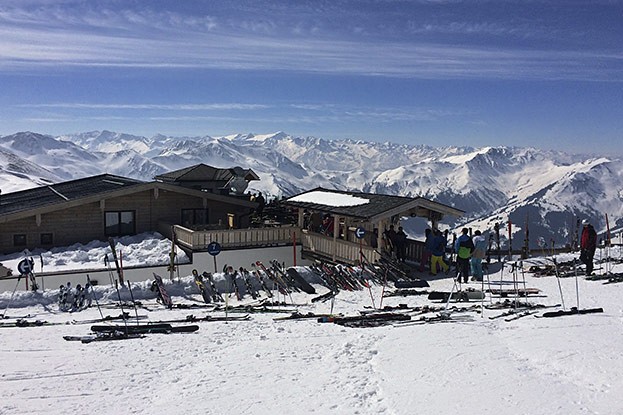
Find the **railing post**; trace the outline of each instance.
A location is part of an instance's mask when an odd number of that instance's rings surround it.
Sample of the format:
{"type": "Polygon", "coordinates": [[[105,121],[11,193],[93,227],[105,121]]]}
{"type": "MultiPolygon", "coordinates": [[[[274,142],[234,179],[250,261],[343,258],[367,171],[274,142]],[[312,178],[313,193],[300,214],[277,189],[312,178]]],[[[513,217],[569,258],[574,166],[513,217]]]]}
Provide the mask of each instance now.
{"type": "Polygon", "coordinates": [[[292,231],[292,235],[293,253],[293,266],[296,267],[296,255],[297,257],[296,250],[296,231],[292,231]]]}

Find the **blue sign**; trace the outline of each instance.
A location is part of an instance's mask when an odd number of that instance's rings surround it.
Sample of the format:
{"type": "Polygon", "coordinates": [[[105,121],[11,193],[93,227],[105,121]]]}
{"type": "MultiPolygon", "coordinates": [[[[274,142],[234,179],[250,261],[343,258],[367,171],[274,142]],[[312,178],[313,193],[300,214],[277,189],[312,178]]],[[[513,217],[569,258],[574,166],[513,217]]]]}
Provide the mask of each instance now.
{"type": "Polygon", "coordinates": [[[32,272],[34,266],[34,262],[30,259],[26,258],[24,259],[18,263],[18,271],[19,271],[21,275],[26,275],[32,272]]]}
{"type": "Polygon", "coordinates": [[[362,239],[364,236],[366,232],[364,228],[360,227],[357,227],[355,231],[355,235],[358,239],[362,239]]]}
{"type": "Polygon", "coordinates": [[[213,256],[217,256],[221,251],[221,247],[219,243],[217,242],[211,242],[207,247],[208,253],[213,256]]]}

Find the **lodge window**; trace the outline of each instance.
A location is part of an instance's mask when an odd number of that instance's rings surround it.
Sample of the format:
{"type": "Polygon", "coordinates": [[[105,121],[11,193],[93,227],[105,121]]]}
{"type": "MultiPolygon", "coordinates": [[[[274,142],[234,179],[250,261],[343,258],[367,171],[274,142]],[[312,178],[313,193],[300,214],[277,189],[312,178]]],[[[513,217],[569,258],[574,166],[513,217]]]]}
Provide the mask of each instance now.
{"type": "Polygon", "coordinates": [[[135,211],[109,211],[105,213],[105,236],[115,236],[132,235],[136,233],[136,228],[135,211]]]}
{"type": "Polygon", "coordinates": [[[14,247],[20,247],[25,246],[27,245],[27,241],[26,234],[14,234],[13,237],[13,243],[14,247]]]}
{"type": "Polygon", "coordinates": [[[53,243],[53,234],[51,233],[41,233],[40,236],[41,245],[52,245],[53,243]]]}
{"type": "Polygon", "coordinates": [[[181,220],[182,226],[190,228],[194,226],[200,226],[209,224],[208,217],[208,209],[182,209],[182,218],[181,220]]]}

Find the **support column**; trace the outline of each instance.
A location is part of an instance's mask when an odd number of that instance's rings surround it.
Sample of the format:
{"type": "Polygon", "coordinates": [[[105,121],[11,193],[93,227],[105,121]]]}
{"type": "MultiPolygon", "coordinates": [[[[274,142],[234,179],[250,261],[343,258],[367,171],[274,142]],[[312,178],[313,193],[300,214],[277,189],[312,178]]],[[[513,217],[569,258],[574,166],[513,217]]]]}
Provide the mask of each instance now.
{"type": "Polygon", "coordinates": [[[332,258],[334,262],[336,260],[337,252],[337,238],[339,231],[339,223],[340,217],[334,214],[333,219],[333,237],[332,258]]]}

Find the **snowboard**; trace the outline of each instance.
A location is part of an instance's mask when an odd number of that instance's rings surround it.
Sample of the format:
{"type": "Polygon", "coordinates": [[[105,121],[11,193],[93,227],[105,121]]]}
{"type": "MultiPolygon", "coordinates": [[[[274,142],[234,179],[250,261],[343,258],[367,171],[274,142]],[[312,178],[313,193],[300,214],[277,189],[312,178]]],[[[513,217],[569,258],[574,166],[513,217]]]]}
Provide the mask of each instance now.
{"type": "Polygon", "coordinates": [[[301,290],[309,294],[315,294],[316,292],[313,286],[310,285],[300,274],[295,268],[291,267],[286,270],[288,276],[294,280],[301,290]]]}
{"type": "Polygon", "coordinates": [[[200,275],[196,269],[192,269],[192,274],[194,278],[195,283],[199,289],[203,299],[206,304],[211,304],[213,295],[212,294],[210,285],[205,282],[202,275],[200,275]]]}
{"type": "Polygon", "coordinates": [[[154,273],[153,273],[156,285],[158,290],[159,296],[163,303],[166,307],[171,308],[173,307],[173,303],[164,286],[164,284],[162,279],[158,274],[154,273]]]}

